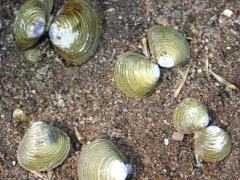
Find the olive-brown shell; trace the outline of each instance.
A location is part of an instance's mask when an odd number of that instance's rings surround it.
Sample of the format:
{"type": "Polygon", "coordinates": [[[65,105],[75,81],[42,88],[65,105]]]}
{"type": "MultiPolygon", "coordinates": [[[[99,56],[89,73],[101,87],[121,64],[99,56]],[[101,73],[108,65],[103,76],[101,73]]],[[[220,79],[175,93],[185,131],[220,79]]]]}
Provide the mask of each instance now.
{"type": "Polygon", "coordinates": [[[212,162],[220,161],[221,160],[228,155],[231,150],[231,141],[229,136],[227,132],[216,126],[210,126],[195,134],[195,136],[194,149],[196,158],[201,161],[202,160],[212,162]]]}
{"type": "Polygon", "coordinates": [[[85,62],[93,55],[97,48],[99,44],[101,27],[101,21],[100,16],[95,6],[90,1],[86,0],[69,0],[59,11],[53,23],[51,24],[49,34],[51,40],[54,46],[57,51],[62,57],[65,60],[70,64],[79,65],[85,62]]]}
{"type": "Polygon", "coordinates": [[[149,29],[148,38],[150,50],[153,57],[157,61],[160,66],[168,68],[172,67],[176,67],[185,65],[189,60],[190,54],[190,48],[188,43],[184,36],[173,28],[171,27],[165,27],[157,25],[155,25],[149,29]]]}
{"type": "Polygon", "coordinates": [[[116,62],[114,71],[114,75],[115,81],[119,89],[125,94],[130,97],[135,98],[140,98],[144,97],[148,95],[153,91],[156,86],[160,76],[160,70],[157,64],[152,63],[149,61],[145,59],[145,57],[139,54],[128,52],[129,53],[124,53],[118,56],[117,62],[116,62]]]}
{"type": "Polygon", "coordinates": [[[62,164],[67,157],[70,149],[70,142],[69,138],[66,133],[61,130],[42,121],[38,121],[33,123],[27,130],[21,142],[17,151],[17,158],[20,165],[25,169],[31,171],[47,171],[52,169],[62,164]]]}
{"type": "Polygon", "coordinates": [[[23,50],[24,50],[34,45],[44,33],[47,23],[49,15],[52,9],[53,4],[53,0],[27,0],[23,5],[20,10],[16,17],[13,27],[13,33],[14,33],[17,45],[23,50]]]}
{"type": "Polygon", "coordinates": [[[127,163],[126,157],[119,151],[119,150],[114,144],[107,140],[103,139],[99,139],[92,141],[90,144],[84,145],[78,161],[78,165],[77,170],[79,180],[125,180],[129,173],[131,173],[132,169],[131,165],[125,163],[127,163]]]}
{"type": "Polygon", "coordinates": [[[207,108],[204,103],[194,98],[186,98],[178,105],[174,112],[173,117],[173,124],[175,129],[179,132],[186,134],[190,134],[207,126],[209,122],[209,116],[207,108]]]}

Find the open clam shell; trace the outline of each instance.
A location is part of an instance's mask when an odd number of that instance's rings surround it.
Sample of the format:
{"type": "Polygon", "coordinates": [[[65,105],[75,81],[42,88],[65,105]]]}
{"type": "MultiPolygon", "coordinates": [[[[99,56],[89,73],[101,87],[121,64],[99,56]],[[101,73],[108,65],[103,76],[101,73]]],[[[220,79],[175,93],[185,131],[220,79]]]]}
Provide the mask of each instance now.
{"type": "Polygon", "coordinates": [[[86,0],[69,0],[59,11],[53,23],[51,24],[49,34],[51,40],[54,46],[57,51],[62,57],[66,61],[71,64],[77,65],[81,64],[85,62],[93,55],[97,48],[99,44],[100,35],[101,27],[101,21],[100,16],[95,6],[90,1],[86,0]]]}
{"type": "Polygon", "coordinates": [[[27,130],[21,142],[17,151],[17,158],[20,165],[25,169],[31,171],[47,171],[52,169],[58,166],[63,163],[63,161],[67,158],[70,148],[70,142],[69,138],[66,133],[61,130],[46,123],[41,121],[33,123],[27,130]]]}
{"type": "Polygon", "coordinates": [[[16,42],[21,49],[24,50],[30,47],[35,44],[44,33],[47,24],[48,18],[52,9],[53,4],[53,0],[27,0],[23,5],[20,10],[16,17],[13,27],[13,32],[15,36],[16,42]]]}
{"type": "Polygon", "coordinates": [[[165,27],[157,25],[153,25],[155,26],[151,27],[148,34],[148,38],[150,50],[152,55],[154,59],[156,59],[158,63],[161,67],[165,67],[168,68],[182,66],[186,64],[189,60],[190,54],[190,49],[189,45],[187,41],[181,33],[170,27],[165,27]]]}
{"type": "Polygon", "coordinates": [[[156,86],[160,76],[160,69],[157,64],[152,63],[149,61],[145,59],[145,57],[139,54],[128,52],[129,53],[124,53],[118,56],[118,59],[115,65],[114,74],[115,81],[119,89],[125,94],[130,97],[135,98],[141,98],[146,96],[150,94],[156,86]]]}
{"type": "Polygon", "coordinates": [[[212,162],[220,161],[221,160],[230,153],[231,149],[231,141],[229,136],[227,132],[216,126],[209,126],[196,134],[195,136],[194,149],[197,160],[202,160],[212,162]]]}
{"type": "Polygon", "coordinates": [[[127,164],[127,162],[126,158],[119,150],[114,144],[107,140],[101,139],[97,139],[86,145],[83,148],[78,161],[78,166],[77,170],[78,174],[78,178],[81,180],[125,180],[130,172],[131,174],[132,169],[131,165],[127,164]]]}
{"type": "Polygon", "coordinates": [[[186,98],[178,105],[174,112],[173,117],[173,124],[175,129],[179,132],[186,134],[190,134],[195,132],[196,131],[206,127],[208,125],[209,121],[209,116],[207,108],[204,103],[194,98],[186,98]]]}

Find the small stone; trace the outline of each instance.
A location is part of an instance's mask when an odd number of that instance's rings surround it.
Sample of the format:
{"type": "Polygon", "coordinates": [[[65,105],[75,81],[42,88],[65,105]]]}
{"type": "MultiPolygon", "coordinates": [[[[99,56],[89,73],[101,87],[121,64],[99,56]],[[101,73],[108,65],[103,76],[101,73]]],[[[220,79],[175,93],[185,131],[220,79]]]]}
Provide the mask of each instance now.
{"type": "Polygon", "coordinates": [[[184,137],[184,134],[179,132],[174,132],[172,135],[172,140],[177,141],[182,141],[184,137]]]}
{"type": "Polygon", "coordinates": [[[16,161],[12,161],[13,166],[15,166],[16,165],[16,161]]]}
{"type": "Polygon", "coordinates": [[[169,143],[169,141],[166,137],[164,140],[164,144],[167,146],[169,143]]]}
{"type": "Polygon", "coordinates": [[[124,113],[128,112],[128,109],[127,108],[123,108],[122,111],[122,112],[126,112],[124,113]]]}
{"type": "Polygon", "coordinates": [[[229,9],[225,9],[222,14],[227,17],[231,17],[233,13],[234,12],[229,9]]]}
{"type": "Polygon", "coordinates": [[[196,71],[200,74],[202,73],[202,69],[201,68],[196,71]]]}

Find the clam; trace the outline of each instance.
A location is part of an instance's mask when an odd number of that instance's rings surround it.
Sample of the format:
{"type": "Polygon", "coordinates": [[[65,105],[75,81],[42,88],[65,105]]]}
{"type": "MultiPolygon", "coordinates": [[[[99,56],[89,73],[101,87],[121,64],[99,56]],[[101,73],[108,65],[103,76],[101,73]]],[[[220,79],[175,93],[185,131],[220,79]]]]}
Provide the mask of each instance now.
{"type": "Polygon", "coordinates": [[[53,0],[27,0],[23,5],[20,10],[16,17],[13,27],[13,32],[15,36],[16,42],[21,49],[24,50],[30,47],[38,41],[40,37],[44,34],[48,19],[49,16],[52,9],[53,4],[53,0]]]}
{"type": "Polygon", "coordinates": [[[149,61],[143,56],[139,54],[128,52],[129,53],[124,53],[118,56],[118,59],[115,65],[114,71],[114,75],[115,81],[120,90],[125,94],[130,97],[135,98],[141,98],[146,96],[150,94],[156,86],[160,76],[160,69],[158,65],[153,63],[149,61]]]}
{"type": "Polygon", "coordinates": [[[132,166],[128,164],[126,158],[119,150],[114,144],[107,140],[103,139],[98,139],[91,142],[91,143],[84,146],[79,158],[78,163],[77,171],[78,175],[79,180],[125,180],[132,170],[132,166]]]}
{"type": "Polygon", "coordinates": [[[38,121],[33,123],[27,130],[21,142],[17,151],[17,158],[20,165],[25,169],[31,171],[47,171],[52,169],[62,164],[67,157],[70,149],[70,142],[69,138],[66,133],[61,130],[42,121],[38,121]]]}
{"type": "Polygon", "coordinates": [[[231,149],[231,141],[229,136],[227,132],[216,126],[210,126],[205,129],[196,133],[195,136],[194,148],[195,154],[197,161],[201,161],[202,160],[212,162],[220,161],[221,160],[226,156],[228,155],[231,149]]]}
{"type": "Polygon", "coordinates": [[[190,49],[189,45],[187,41],[182,34],[177,31],[171,27],[165,27],[157,25],[155,25],[149,29],[148,37],[149,45],[152,56],[152,58],[156,60],[158,64],[162,67],[170,68],[173,67],[177,67],[185,65],[189,60],[190,54],[190,49]]]}
{"type": "Polygon", "coordinates": [[[95,6],[90,1],[86,0],[68,0],[68,2],[59,10],[57,15],[53,23],[51,24],[49,34],[51,40],[54,46],[57,51],[62,57],[66,61],[71,64],[77,65],[81,64],[85,62],[93,55],[97,48],[99,43],[101,27],[101,21],[100,16],[95,6]]]}
{"type": "Polygon", "coordinates": [[[207,108],[204,103],[194,98],[186,98],[178,105],[174,112],[173,117],[173,123],[174,127],[177,131],[185,134],[189,134],[193,133],[198,130],[205,128],[208,124],[210,119],[209,116],[207,108]]]}

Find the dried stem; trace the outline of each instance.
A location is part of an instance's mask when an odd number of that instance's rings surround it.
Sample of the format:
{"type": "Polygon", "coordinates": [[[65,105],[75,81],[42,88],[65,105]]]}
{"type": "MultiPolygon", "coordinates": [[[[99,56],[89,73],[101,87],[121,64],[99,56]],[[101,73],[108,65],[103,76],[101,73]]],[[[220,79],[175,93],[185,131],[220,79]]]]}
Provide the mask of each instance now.
{"type": "Polygon", "coordinates": [[[149,53],[147,40],[144,36],[144,38],[142,38],[141,42],[142,40],[143,52],[143,53],[148,60],[150,57],[150,53],[149,53]]]}
{"type": "Polygon", "coordinates": [[[186,71],[181,82],[175,92],[174,95],[175,98],[178,97],[178,96],[180,92],[183,87],[183,86],[185,83],[187,79],[188,73],[189,75],[190,67],[192,66],[189,66],[186,71]]]}
{"type": "Polygon", "coordinates": [[[214,73],[210,68],[209,71],[216,80],[221,83],[224,84],[229,88],[235,90],[239,90],[239,88],[235,85],[223,78],[219,75],[215,73],[214,73]]]}
{"type": "Polygon", "coordinates": [[[81,141],[83,138],[80,133],[77,127],[75,125],[74,128],[75,134],[78,140],[81,141]]]}

